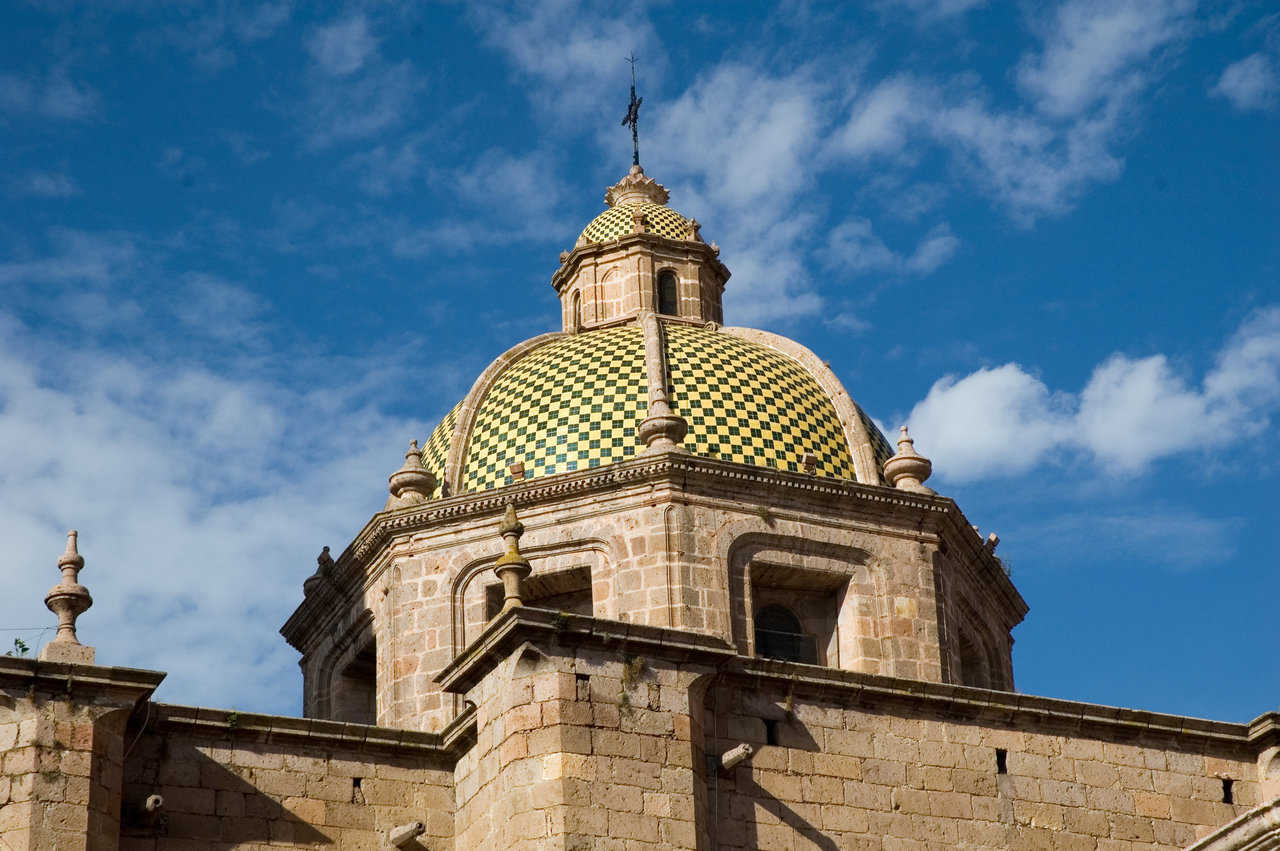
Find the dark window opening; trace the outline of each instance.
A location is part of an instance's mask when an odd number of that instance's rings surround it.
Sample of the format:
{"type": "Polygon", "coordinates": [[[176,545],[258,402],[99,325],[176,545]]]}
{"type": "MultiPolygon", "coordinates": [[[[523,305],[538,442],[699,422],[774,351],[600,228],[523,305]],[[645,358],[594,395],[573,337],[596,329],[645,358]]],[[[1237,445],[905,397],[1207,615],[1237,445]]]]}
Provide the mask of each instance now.
{"type": "Polygon", "coordinates": [[[335,679],[333,695],[334,720],[365,724],[376,724],[376,645],[371,640],[355,655],[335,679]]]}
{"type": "Polygon", "coordinates": [[[1233,788],[1234,780],[1227,778],[1222,778],[1222,802],[1226,804],[1234,804],[1234,799],[1233,788]]]}
{"type": "Polygon", "coordinates": [[[963,685],[981,688],[991,688],[990,673],[986,658],[980,646],[968,635],[962,635],[960,639],[960,680],[963,685]]]}
{"type": "Polygon", "coordinates": [[[675,274],[670,271],[664,271],[659,274],[657,286],[658,304],[658,313],[666,315],[678,315],[678,299],[677,282],[675,274]]]}
{"type": "Polygon", "coordinates": [[[1007,751],[1004,749],[995,749],[997,774],[1007,774],[1007,751]]]}
{"type": "Polygon", "coordinates": [[[757,655],[768,658],[810,664],[818,664],[816,643],[813,637],[805,633],[798,618],[790,610],[778,605],[770,605],[760,610],[755,617],[755,642],[757,655]]]}
{"type": "Polygon", "coordinates": [[[771,745],[778,745],[778,721],[773,719],[763,719],[765,730],[765,736],[766,744],[771,745]]]}
{"type": "Polygon", "coordinates": [[[580,330],[582,325],[581,294],[575,291],[572,301],[572,318],[574,330],[580,330]]]}

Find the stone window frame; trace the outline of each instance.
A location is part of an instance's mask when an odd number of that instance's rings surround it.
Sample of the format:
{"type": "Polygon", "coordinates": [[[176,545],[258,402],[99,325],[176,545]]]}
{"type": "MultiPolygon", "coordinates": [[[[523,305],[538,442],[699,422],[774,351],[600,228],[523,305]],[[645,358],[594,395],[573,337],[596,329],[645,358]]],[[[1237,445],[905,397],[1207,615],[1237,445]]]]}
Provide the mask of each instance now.
{"type": "Polygon", "coordinates": [[[828,597],[833,607],[830,629],[818,634],[819,664],[834,668],[850,668],[858,641],[856,587],[870,585],[870,553],[856,546],[824,542],[785,534],[748,532],[734,539],[727,551],[729,574],[731,641],[742,655],[755,656],[754,619],[758,601],[781,599],[788,591],[828,597]],[[767,594],[757,594],[757,587],[770,589],[767,594]]]}

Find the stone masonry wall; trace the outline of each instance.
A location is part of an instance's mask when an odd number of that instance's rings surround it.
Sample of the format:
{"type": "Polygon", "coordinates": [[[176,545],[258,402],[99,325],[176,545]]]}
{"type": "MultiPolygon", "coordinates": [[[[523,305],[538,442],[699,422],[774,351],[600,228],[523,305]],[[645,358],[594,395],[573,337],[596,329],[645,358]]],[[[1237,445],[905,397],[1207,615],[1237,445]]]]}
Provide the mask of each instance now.
{"type": "Polygon", "coordinates": [[[117,846],[123,771],[123,736],[127,720],[138,700],[149,694],[164,676],[156,672],[5,657],[0,657],[0,847],[8,851],[83,851],[113,851],[117,846]]]}
{"type": "MultiPolygon", "coordinates": [[[[714,848],[924,849],[956,848],[1077,849],[1084,851],[1126,851],[1139,848],[1180,849],[1258,804],[1255,758],[1239,746],[1199,735],[1150,735],[1136,719],[1100,726],[1088,733],[1055,730],[1053,725],[993,709],[987,719],[951,720],[908,697],[877,708],[854,689],[829,689],[822,698],[791,692],[778,682],[722,683],[708,692],[704,718],[711,753],[720,753],[744,741],[757,748],[754,758],[731,772],[712,775],[714,848]],[[1223,778],[1230,779],[1233,804],[1223,803],[1223,778]]],[[[1101,716],[1117,711],[1094,706],[1101,716]]]]}
{"type": "MultiPolygon", "coordinates": [[[[560,571],[589,570],[593,612],[596,617],[684,629],[729,640],[744,654],[752,654],[753,581],[762,580],[753,565],[757,556],[769,561],[771,581],[784,590],[820,575],[837,611],[829,658],[844,669],[937,681],[945,680],[939,623],[937,533],[920,529],[920,517],[875,504],[867,510],[822,508],[762,491],[745,503],[738,483],[732,493],[697,495],[670,485],[615,488],[607,492],[519,506],[526,532],[520,546],[533,565],[534,579],[560,571]],[[807,578],[783,573],[808,570],[807,578]]],[[[303,661],[308,714],[326,717],[324,694],[334,688],[334,673],[354,644],[346,637],[368,629],[377,644],[377,723],[438,731],[462,710],[458,700],[442,693],[433,678],[479,634],[487,621],[486,588],[496,582],[491,566],[501,552],[496,511],[406,533],[389,542],[369,565],[357,597],[334,601],[303,661]]],[[[1007,617],[993,615],[1007,641],[1007,617]]]]}
{"type": "Polygon", "coordinates": [[[153,705],[155,716],[127,755],[121,849],[127,851],[282,848],[327,846],[352,851],[379,851],[387,846],[383,837],[387,830],[413,821],[425,822],[426,832],[411,848],[452,849],[453,801],[451,759],[432,748],[403,742],[401,732],[354,725],[313,725],[308,721],[214,710],[153,705]],[[163,797],[164,805],[158,813],[147,813],[145,799],[157,794],[163,797]]]}
{"type": "Polygon", "coordinates": [[[565,647],[554,641],[522,644],[466,693],[477,705],[478,741],[457,765],[457,848],[550,848],[631,851],[697,847],[696,809],[701,784],[700,747],[694,740],[689,698],[691,684],[710,670],[706,665],[682,664],[633,654],[625,647],[626,624],[615,625],[617,650],[565,647]]]}
{"type": "Polygon", "coordinates": [[[0,849],[69,848],[115,848],[122,759],[121,737],[126,713],[117,710],[99,711],[97,707],[42,695],[5,690],[0,702],[0,849]]]}

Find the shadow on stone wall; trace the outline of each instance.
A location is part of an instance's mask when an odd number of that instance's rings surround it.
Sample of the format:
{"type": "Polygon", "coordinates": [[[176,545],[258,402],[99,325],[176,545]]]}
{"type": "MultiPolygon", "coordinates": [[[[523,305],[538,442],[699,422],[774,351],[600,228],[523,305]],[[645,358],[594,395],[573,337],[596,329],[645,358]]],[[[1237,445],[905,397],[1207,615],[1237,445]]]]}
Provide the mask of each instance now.
{"type": "MultiPolygon", "coordinates": [[[[278,797],[288,798],[286,789],[274,797],[256,785],[254,767],[225,767],[188,742],[170,742],[158,737],[154,744],[153,756],[140,770],[131,765],[122,813],[121,836],[132,838],[165,838],[222,847],[247,843],[289,843],[319,846],[332,845],[334,840],[286,808],[278,797]],[[159,813],[147,813],[145,803],[148,795],[162,795],[165,803],[159,813]]],[[[297,795],[299,804],[323,809],[324,803],[297,795]]],[[[264,771],[272,780],[283,772],[264,771]]]]}
{"type": "MultiPolygon", "coordinates": [[[[745,778],[737,782],[737,794],[747,796],[753,799],[756,806],[762,808],[777,818],[799,836],[803,837],[813,843],[813,847],[827,851],[839,851],[840,846],[784,803],[780,801],[756,783],[747,771],[745,778]]],[[[744,846],[750,848],[758,848],[767,847],[770,843],[762,844],[758,835],[758,822],[755,818],[745,820],[744,825],[745,839],[744,846]]]]}

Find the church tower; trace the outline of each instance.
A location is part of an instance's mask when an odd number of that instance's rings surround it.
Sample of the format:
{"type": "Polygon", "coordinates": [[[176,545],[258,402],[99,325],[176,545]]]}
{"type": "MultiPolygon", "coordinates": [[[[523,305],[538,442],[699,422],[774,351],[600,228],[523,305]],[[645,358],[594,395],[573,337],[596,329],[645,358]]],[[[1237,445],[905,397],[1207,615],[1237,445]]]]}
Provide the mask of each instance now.
{"type": "Polygon", "coordinates": [[[668,206],[669,193],[637,164],[604,194],[607,208],[587,224],[550,279],[562,303],[562,329],[515,344],[484,371],[421,447],[410,445],[404,465],[391,475],[388,502],[335,561],[324,554],[302,603],[281,631],[301,652],[307,716],[439,732],[466,710],[467,699],[440,674],[472,650],[515,598],[523,607],[618,624],[666,628],[717,642],[736,655],[934,682],[1012,689],[1010,632],[1027,610],[999,561],[952,501],[924,486],[930,468],[904,430],[896,452],[826,364],[800,343],[766,331],[723,325],[722,295],[730,276],[716,245],[704,242],[699,223],[668,206]],[[503,572],[499,525],[520,529],[518,559],[503,572]]]}

